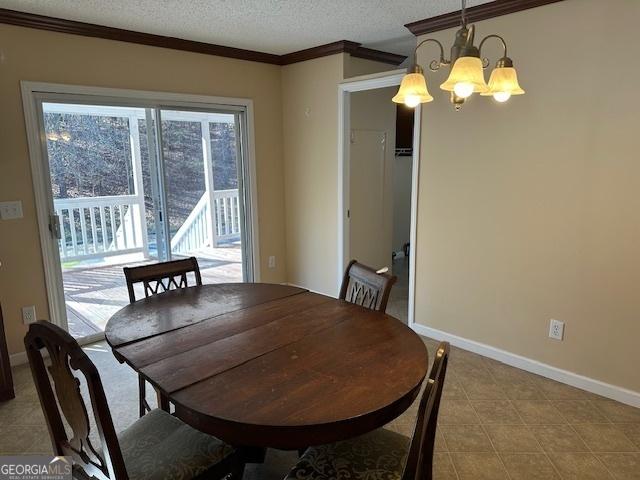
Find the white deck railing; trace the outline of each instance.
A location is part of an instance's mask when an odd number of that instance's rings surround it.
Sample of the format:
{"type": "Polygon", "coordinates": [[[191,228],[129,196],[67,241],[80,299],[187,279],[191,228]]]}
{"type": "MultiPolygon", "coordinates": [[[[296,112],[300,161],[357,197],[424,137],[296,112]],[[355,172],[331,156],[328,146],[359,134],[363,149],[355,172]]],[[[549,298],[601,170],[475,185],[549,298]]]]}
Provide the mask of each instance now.
{"type": "Polygon", "coordinates": [[[238,189],[214,191],[214,204],[215,230],[212,231],[210,223],[211,219],[209,208],[209,194],[205,192],[183,224],[171,239],[171,248],[173,253],[187,254],[208,247],[215,247],[221,242],[238,240],[240,236],[240,223],[238,189]],[[210,238],[213,233],[213,242],[210,238]]]}
{"type": "MultiPolygon", "coordinates": [[[[141,198],[135,195],[89,197],[58,199],[54,201],[54,208],[59,221],[60,233],[59,248],[61,260],[67,261],[110,256],[138,252],[149,253],[146,226],[146,221],[143,217],[144,205],[141,198]]],[[[204,194],[171,240],[172,253],[189,254],[199,251],[207,247],[215,247],[221,242],[238,240],[240,236],[240,223],[238,189],[214,191],[214,207],[215,229],[211,229],[210,197],[208,193],[204,194]]]]}
{"type": "Polygon", "coordinates": [[[58,217],[60,232],[59,248],[61,259],[68,261],[97,257],[103,257],[120,254],[148,251],[146,232],[146,225],[141,217],[144,207],[139,196],[133,195],[89,197],[58,199],[54,201],[54,208],[58,217]]]}
{"type": "Polygon", "coordinates": [[[237,189],[231,189],[229,190],[219,190],[214,192],[216,227],[216,237],[218,242],[223,241],[227,241],[239,239],[241,230],[240,227],[239,198],[237,189]]]}
{"type": "Polygon", "coordinates": [[[171,239],[171,249],[172,253],[186,253],[198,250],[209,244],[209,238],[208,227],[210,215],[208,205],[208,194],[205,192],[187,218],[175,234],[171,239]]]}

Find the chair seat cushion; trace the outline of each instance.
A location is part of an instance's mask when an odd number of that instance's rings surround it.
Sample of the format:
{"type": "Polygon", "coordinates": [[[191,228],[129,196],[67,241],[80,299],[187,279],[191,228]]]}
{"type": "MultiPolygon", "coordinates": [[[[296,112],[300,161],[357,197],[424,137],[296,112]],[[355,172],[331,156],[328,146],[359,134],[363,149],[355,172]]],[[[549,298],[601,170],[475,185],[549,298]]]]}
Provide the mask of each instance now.
{"type": "Polygon", "coordinates": [[[400,434],[383,429],[379,429],[356,438],[331,444],[313,447],[308,449],[288,475],[285,480],[400,480],[402,475],[409,448],[410,439],[400,434]]]}
{"type": "Polygon", "coordinates": [[[156,409],[143,416],[118,436],[125,464],[130,480],[184,480],[194,478],[233,452],[232,448],[216,438],[194,429],[163,410],[156,409]]]}

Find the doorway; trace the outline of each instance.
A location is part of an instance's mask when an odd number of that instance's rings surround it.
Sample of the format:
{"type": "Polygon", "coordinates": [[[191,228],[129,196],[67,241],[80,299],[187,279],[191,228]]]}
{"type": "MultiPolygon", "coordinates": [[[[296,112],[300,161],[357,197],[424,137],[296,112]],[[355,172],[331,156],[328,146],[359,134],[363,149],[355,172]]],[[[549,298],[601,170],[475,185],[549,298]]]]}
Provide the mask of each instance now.
{"type": "Polygon", "coordinates": [[[404,69],[389,72],[352,78],[344,81],[339,87],[339,189],[341,193],[339,209],[339,275],[350,259],[354,258],[377,269],[386,267],[399,278],[392,291],[386,312],[412,325],[413,312],[415,261],[411,246],[415,244],[415,229],[418,188],[418,157],[420,108],[410,112],[411,125],[407,126],[401,116],[407,117],[407,111],[399,112],[391,99],[404,74],[404,69]],[[407,128],[409,132],[407,146],[407,128]]]}
{"type": "Polygon", "coordinates": [[[252,282],[255,278],[251,188],[246,188],[253,184],[247,146],[247,105],[192,103],[165,98],[151,99],[131,92],[123,96],[89,95],[58,91],[60,86],[45,87],[31,86],[25,99],[34,114],[27,122],[36,186],[40,194],[37,204],[52,320],[64,327],[78,340],[87,343],[101,338],[108,318],[129,302],[122,267],[195,256],[198,260],[204,283],[252,282]]]}

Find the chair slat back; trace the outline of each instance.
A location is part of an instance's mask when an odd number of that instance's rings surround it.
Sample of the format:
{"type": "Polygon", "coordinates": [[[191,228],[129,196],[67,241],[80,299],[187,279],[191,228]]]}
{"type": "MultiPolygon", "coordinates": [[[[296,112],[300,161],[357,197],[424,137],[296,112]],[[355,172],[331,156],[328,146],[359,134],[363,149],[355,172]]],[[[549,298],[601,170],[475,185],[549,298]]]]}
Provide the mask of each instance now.
{"type": "Polygon", "coordinates": [[[392,286],[396,282],[397,277],[384,273],[378,273],[372,268],[352,260],[348,265],[342,283],[339,298],[348,302],[356,304],[375,311],[385,312],[392,286]]]}
{"type": "Polygon", "coordinates": [[[438,347],[430,373],[419,405],[417,418],[403,475],[402,480],[432,480],[432,466],[439,407],[446,374],[450,346],[447,342],[442,342],[438,347]]]}
{"type": "Polygon", "coordinates": [[[86,474],[102,480],[113,479],[124,480],[128,479],[122,455],[99,374],[95,366],[73,337],[59,327],[48,322],[39,321],[30,325],[24,341],[31,370],[50,435],[55,455],[71,457],[76,468],[79,466],[86,474]],[[85,379],[91,403],[92,411],[101,445],[95,447],[89,438],[90,430],[90,423],[85,401],[80,390],[80,375],[85,379]],[[63,418],[71,429],[68,435],[63,422],[63,418]]]}
{"type": "Polygon", "coordinates": [[[191,272],[194,273],[196,285],[201,286],[202,281],[198,263],[195,257],[190,258],[135,267],[124,267],[123,269],[126,279],[130,302],[132,303],[136,301],[134,288],[134,284],[139,283],[143,283],[145,296],[147,298],[154,295],[166,292],[173,289],[185,288],[189,286],[187,274],[191,272]]]}

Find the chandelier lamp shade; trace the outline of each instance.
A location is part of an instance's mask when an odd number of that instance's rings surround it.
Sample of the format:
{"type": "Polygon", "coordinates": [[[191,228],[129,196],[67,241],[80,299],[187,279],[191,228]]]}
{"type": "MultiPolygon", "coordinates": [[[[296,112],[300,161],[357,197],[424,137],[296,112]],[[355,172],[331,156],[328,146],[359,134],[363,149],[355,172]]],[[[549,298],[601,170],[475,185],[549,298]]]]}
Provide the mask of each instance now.
{"type": "Polygon", "coordinates": [[[506,102],[511,96],[525,94],[524,90],[520,87],[512,59],[507,56],[507,44],[501,36],[493,34],[487,36],[480,42],[478,47],[474,46],[475,25],[467,26],[466,9],[466,0],[462,0],[461,27],[457,32],[449,60],[445,58],[443,44],[436,39],[428,38],[420,42],[414,50],[413,63],[408,72],[403,78],[399,90],[392,100],[396,103],[402,103],[412,108],[422,103],[432,102],[433,97],[429,94],[423,68],[417,62],[417,50],[427,43],[435,43],[440,49],[440,58],[429,63],[430,71],[437,71],[442,67],[450,67],[449,77],[439,86],[443,90],[450,92],[450,99],[456,110],[460,110],[466,99],[476,93],[482,96],[491,96],[498,102],[506,102]],[[484,77],[484,70],[489,64],[489,60],[481,56],[482,49],[486,41],[492,39],[499,41],[504,55],[497,61],[487,84],[484,77]]]}
{"type": "Polygon", "coordinates": [[[433,101],[433,97],[428,92],[425,78],[422,67],[416,64],[414,64],[411,72],[406,74],[402,79],[401,86],[397,94],[393,97],[392,101],[396,103],[403,103],[409,107],[413,108],[419,104],[433,101]]]}

